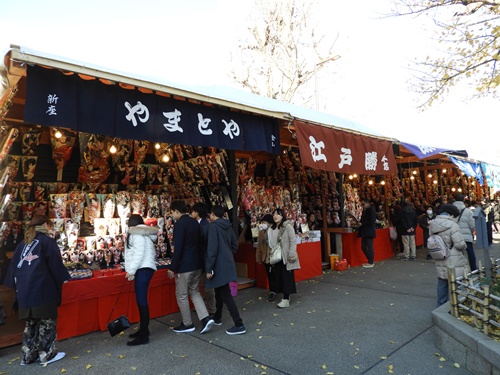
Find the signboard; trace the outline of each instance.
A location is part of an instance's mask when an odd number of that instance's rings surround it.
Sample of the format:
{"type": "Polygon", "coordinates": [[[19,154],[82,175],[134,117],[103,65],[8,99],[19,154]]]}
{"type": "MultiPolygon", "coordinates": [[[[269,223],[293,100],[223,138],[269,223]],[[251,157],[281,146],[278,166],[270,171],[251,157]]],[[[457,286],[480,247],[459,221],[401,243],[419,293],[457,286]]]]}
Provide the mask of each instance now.
{"type": "Polygon", "coordinates": [[[126,139],[142,140],[198,146],[209,146],[222,149],[252,151],[264,151],[276,154],[280,152],[279,128],[277,119],[252,115],[221,108],[203,105],[153,94],[146,94],[136,89],[132,90],[125,89],[116,84],[108,85],[96,80],[83,80],[77,74],[66,75],[55,69],[48,69],[37,66],[28,66],[26,102],[24,116],[24,122],[48,126],[59,126],[79,131],[126,139]]]}

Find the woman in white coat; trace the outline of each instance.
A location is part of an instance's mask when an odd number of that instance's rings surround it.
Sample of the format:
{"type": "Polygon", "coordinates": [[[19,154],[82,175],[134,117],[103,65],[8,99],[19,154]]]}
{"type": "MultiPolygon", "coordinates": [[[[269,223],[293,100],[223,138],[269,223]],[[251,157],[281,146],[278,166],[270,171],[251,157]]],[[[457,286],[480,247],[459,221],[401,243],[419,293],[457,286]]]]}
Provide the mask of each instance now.
{"type": "Polygon", "coordinates": [[[146,344],[149,342],[149,319],[148,290],[150,282],[156,269],[154,243],[157,239],[158,228],[144,225],[143,219],[140,215],[132,214],[127,222],[129,226],[127,236],[125,247],[125,266],[126,276],[129,281],[134,280],[136,299],[140,317],[140,327],[138,331],[128,336],[134,339],[126,343],[131,346],[146,344]]]}
{"type": "Polygon", "coordinates": [[[436,271],[438,279],[437,292],[437,305],[438,307],[445,303],[449,300],[448,281],[448,267],[454,267],[456,276],[460,276],[464,274],[464,268],[470,273],[470,268],[465,251],[467,247],[460,229],[456,221],[459,215],[459,211],[457,207],[451,204],[443,204],[437,210],[437,215],[435,219],[430,222],[429,233],[439,235],[450,250],[450,254],[447,259],[439,260],[435,260],[436,271]]]}

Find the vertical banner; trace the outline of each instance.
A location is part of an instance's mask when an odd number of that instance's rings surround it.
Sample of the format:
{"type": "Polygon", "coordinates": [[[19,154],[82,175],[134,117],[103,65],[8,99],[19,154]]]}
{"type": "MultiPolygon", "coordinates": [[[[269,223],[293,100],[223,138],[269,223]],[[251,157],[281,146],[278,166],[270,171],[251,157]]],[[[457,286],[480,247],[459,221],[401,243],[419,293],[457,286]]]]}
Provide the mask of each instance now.
{"type": "Polygon", "coordinates": [[[46,126],[59,126],[77,130],[77,105],[78,77],[74,74],[67,76],[63,74],[57,69],[48,69],[37,66],[27,66],[27,74],[26,101],[24,112],[24,120],[26,123],[39,124],[46,126]]]}

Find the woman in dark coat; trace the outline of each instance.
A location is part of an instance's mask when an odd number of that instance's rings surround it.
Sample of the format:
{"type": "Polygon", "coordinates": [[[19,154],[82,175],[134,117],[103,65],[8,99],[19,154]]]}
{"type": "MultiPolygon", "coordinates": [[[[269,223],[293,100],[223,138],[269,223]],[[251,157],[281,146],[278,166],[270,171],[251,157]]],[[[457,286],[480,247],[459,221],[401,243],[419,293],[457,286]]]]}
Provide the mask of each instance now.
{"type": "Polygon", "coordinates": [[[367,263],[362,264],[363,268],[372,268],[374,265],[374,255],[373,240],[376,236],[376,211],[369,200],[365,199],[363,202],[364,208],[361,218],[360,223],[361,224],[358,230],[358,237],[361,237],[362,241],[361,248],[364,254],[367,259],[367,263]]]}
{"type": "Polygon", "coordinates": [[[53,226],[52,222],[46,215],[35,215],[27,225],[23,239],[16,248],[5,281],[5,286],[16,289],[16,306],[19,310],[19,318],[26,320],[26,326],[23,333],[22,344],[21,365],[33,363],[39,360],[41,364],[47,364],[63,358],[65,353],[57,351],[55,346],[56,338],[56,327],[58,307],[61,303],[62,285],[65,281],[70,280],[70,276],[63,264],[60,251],[55,240],[48,235],[53,226]]]}

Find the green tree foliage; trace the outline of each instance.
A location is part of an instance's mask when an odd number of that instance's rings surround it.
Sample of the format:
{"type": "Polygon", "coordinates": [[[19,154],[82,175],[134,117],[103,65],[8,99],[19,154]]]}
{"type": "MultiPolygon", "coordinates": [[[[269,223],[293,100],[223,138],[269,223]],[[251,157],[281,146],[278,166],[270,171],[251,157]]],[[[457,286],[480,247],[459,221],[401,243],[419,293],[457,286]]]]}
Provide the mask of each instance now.
{"type": "Polygon", "coordinates": [[[392,15],[403,16],[426,16],[431,18],[435,26],[435,35],[440,47],[439,52],[435,53],[416,63],[417,81],[414,85],[415,90],[424,95],[425,100],[421,107],[430,106],[435,100],[442,101],[454,86],[466,84],[474,88],[469,97],[497,96],[500,79],[497,61],[500,59],[500,0],[487,1],[467,0],[393,0],[394,10],[392,15]]]}

